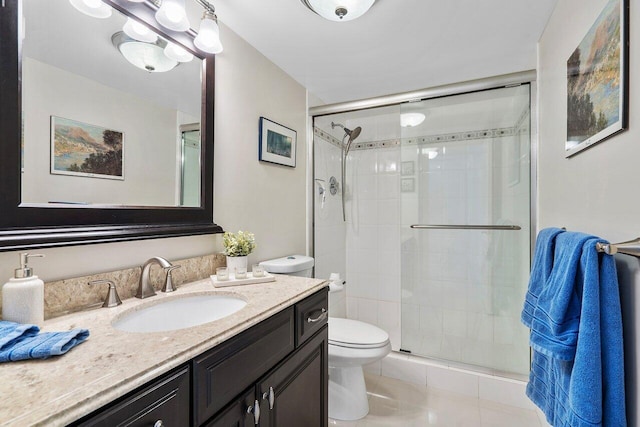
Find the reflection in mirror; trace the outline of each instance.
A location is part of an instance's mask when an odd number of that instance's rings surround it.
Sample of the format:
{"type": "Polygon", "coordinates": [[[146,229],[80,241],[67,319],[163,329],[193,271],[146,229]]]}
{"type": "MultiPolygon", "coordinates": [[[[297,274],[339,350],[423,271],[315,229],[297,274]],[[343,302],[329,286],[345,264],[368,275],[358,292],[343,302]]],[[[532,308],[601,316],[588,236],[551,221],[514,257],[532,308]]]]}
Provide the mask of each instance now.
{"type": "Polygon", "coordinates": [[[25,28],[22,55],[22,80],[23,140],[22,204],[50,204],[142,206],[201,206],[201,156],[199,131],[190,132],[185,140],[181,126],[192,123],[199,130],[202,99],[202,60],[114,10],[110,17],[101,20],[81,14],[66,0],[22,1],[25,28]],[[183,149],[188,144],[196,148],[184,154],[183,149]]]}
{"type": "Polygon", "coordinates": [[[200,191],[201,185],[200,164],[201,158],[200,131],[200,127],[198,123],[183,125],[180,127],[182,138],[182,162],[181,185],[181,206],[200,206],[200,191]]]}

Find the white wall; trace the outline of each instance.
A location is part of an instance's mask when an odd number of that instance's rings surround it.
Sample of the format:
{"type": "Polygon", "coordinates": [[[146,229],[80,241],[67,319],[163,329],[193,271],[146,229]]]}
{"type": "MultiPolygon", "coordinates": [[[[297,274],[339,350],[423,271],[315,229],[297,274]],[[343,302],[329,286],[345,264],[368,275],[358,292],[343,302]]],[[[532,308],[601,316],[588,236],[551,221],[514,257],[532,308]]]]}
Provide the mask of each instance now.
{"type": "Polygon", "coordinates": [[[229,31],[221,36],[226,50],[216,61],[216,101],[215,192],[214,219],[228,231],[250,231],[255,234],[258,247],[249,259],[249,263],[289,255],[306,253],[306,156],[307,152],[306,135],[306,90],[242,39],[229,31]],[[258,162],[259,116],[264,116],[297,132],[296,168],[258,162]]]}
{"type": "Polygon", "coordinates": [[[178,125],[176,111],[157,105],[133,95],[112,88],[83,77],[26,57],[23,63],[24,86],[23,103],[25,127],[25,159],[23,179],[23,202],[46,203],[52,201],[64,201],[134,205],[174,205],[174,189],[176,185],[176,147],[175,136],[178,125]],[[50,116],[56,116],[123,132],[124,180],[117,180],[50,174],[50,116]],[[140,126],[140,123],[154,123],[154,126],[140,126]],[[148,161],[151,154],[154,161],[148,161]]]}
{"type": "MultiPolygon", "coordinates": [[[[640,156],[640,111],[636,104],[640,96],[640,86],[637,81],[640,58],[635,53],[640,42],[640,32],[636,31],[640,23],[640,8],[631,5],[630,26],[631,30],[629,130],[576,155],[569,159],[565,159],[564,150],[566,131],[566,61],[596,19],[608,0],[594,0],[587,2],[576,0],[559,1],[539,44],[538,72],[539,104],[539,195],[538,202],[539,228],[553,226],[591,233],[612,241],[623,241],[639,236],[640,200],[637,196],[638,172],[638,160],[640,156]]],[[[640,404],[637,390],[638,364],[637,357],[639,349],[636,331],[640,322],[636,313],[640,300],[636,290],[640,283],[638,279],[638,260],[624,256],[624,266],[620,263],[624,316],[627,393],[627,405],[630,425],[638,425],[638,408],[640,404]]]]}
{"type": "MultiPolygon", "coordinates": [[[[305,251],[305,172],[306,90],[225,26],[221,24],[221,36],[226,50],[216,59],[215,175],[214,219],[227,230],[235,231],[241,228],[256,233],[258,248],[249,262],[305,251]],[[258,121],[260,114],[296,130],[298,134],[298,166],[294,169],[259,163],[257,159],[258,145],[258,121]]],[[[48,258],[35,260],[32,264],[37,274],[46,281],[140,265],[149,257],[158,255],[173,259],[195,256],[222,250],[221,235],[212,235],[82,246],[32,251],[46,254],[48,258]]],[[[18,266],[18,252],[0,252],[0,281],[10,277],[18,266]]]]}

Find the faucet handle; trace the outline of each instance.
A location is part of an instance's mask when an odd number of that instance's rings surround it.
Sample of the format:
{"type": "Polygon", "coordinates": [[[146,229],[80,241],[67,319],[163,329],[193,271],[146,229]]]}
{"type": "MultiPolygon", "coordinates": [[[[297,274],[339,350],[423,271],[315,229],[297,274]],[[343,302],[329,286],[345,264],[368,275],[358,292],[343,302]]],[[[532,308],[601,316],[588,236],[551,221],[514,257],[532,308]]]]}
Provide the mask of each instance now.
{"type": "Polygon", "coordinates": [[[176,269],[181,268],[181,265],[173,265],[165,268],[166,274],[164,285],[162,289],[162,292],[172,292],[176,290],[177,289],[173,284],[172,276],[171,275],[172,271],[176,269]]]}
{"type": "Polygon", "coordinates": [[[115,307],[122,304],[122,302],[120,299],[114,282],[110,280],[105,280],[101,279],[99,280],[95,280],[88,283],[90,285],[108,284],[109,288],[104,302],[102,306],[106,308],[115,307]]]}

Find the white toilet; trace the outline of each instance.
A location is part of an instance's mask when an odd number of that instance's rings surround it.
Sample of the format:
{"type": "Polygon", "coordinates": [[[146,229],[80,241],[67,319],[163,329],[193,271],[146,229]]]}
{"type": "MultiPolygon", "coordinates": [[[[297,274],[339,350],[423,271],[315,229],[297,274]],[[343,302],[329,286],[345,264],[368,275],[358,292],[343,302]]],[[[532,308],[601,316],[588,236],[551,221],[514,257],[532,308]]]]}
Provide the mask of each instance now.
{"type": "MultiPolygon", "coordinates": [[[[329,341],[328,345],[329,365],[329,418],[341,420],[357,420],[367,415],[369,408],[362,366],[380,360],[392,350],[388,334],[383,330],[373,325],[354,320],[348,319],[329,317],[329,341]]],[[[295,255],[282,258],[261,262],[266,271],[305,277],[311,277],[312,268],[314,264],[313,258],[300,255],[295,255]]]]}

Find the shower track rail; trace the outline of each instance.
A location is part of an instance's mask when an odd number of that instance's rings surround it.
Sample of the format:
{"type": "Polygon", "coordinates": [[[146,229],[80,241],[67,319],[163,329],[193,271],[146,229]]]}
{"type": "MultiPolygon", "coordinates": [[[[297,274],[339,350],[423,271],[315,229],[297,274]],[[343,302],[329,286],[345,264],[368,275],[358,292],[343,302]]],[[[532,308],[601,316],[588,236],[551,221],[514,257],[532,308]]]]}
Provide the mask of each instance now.
{"type": "Polygon", "coordinates": [[[410,226],[410,228],[415,229],[453,229],[476,230],[503,230],[514,231],[521,230],[521,227],[517,225],[458,225],[454,224],[450,225],[430,224],[415,224],[410,226]]]}

